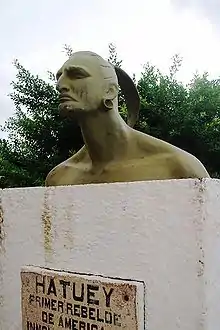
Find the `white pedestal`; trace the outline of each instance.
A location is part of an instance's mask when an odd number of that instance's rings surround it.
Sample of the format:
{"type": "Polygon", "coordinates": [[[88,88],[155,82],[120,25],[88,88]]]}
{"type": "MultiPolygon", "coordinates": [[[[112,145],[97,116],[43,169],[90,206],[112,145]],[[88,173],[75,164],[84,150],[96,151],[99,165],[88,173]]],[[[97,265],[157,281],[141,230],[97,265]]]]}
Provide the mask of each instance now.
{"type": "Polygon", "coordinates": [[[220,324],[219,307],[220,299],[220,180],[182,180],[93,185],[52,188],[40,188],[8,189],[1,191],[1,203],[3,210],[3,232],[4,238],[0,240],[0,330],[21,330],[20,289],[21,289],[20,272],[22,266],[31,265],[92,274],[143,281],[146,286],[146,329],[153,330],[200,330],[219,330],[220,324]]]}

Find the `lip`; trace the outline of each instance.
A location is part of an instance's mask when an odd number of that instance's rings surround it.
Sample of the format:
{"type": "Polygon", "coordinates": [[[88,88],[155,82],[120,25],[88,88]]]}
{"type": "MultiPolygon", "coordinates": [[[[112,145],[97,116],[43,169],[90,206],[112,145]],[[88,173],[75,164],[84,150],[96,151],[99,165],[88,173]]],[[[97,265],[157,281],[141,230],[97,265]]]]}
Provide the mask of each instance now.
{"type": "Polygon", "coordinates": [[[72,101],[77,101],[68,95],[60,95],[59,100],[61,101],[59,102],[72,101]]]}

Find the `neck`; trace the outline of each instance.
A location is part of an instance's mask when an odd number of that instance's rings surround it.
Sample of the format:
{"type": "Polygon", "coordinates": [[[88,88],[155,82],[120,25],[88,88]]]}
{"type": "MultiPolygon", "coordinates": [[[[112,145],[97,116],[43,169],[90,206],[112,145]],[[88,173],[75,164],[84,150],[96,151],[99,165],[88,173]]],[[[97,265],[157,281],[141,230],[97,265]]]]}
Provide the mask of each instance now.
{"type": "Polygon", "coordinates": [[[81,129],[85,145],[87,149],[93,164],[94,165],[106,164],[112,161],[122,159],[126,155],[128,147],[129,134],[130,130],[119,114],[114,108],[108,112],[100,111],[95,114],[87,115],[79,119],[79,122],[81,129]]]}

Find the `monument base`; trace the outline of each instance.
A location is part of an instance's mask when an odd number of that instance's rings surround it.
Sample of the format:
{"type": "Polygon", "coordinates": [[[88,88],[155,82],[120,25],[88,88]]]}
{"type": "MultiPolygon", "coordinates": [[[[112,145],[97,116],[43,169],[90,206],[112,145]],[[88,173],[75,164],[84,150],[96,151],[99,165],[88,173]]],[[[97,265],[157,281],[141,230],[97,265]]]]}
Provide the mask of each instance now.
{"type": "MultiPolygon", "coordinates": [[[[146,292],[142,307],[145,306],[145,328],[153,330],[190,330],[195,329],[216,330],[220,327],[218,302],[220,297],[220,241],[219,230],[220,180],[209,179],[203,180],[180,180],[75,186],[48,188],[5,189],[1,191],[1,203],[3,211],[3,223],[1,223],[0,254],[0,330],[17,330],[22,328],[21,297],[21,283],[20,274],[22,267],[29,265],[62,271],[89,274],[99,276],[130,280],[144,283],[146,292]]],[[[143,329],[143,325],[139,325],[139,329],[143,329]]]]}

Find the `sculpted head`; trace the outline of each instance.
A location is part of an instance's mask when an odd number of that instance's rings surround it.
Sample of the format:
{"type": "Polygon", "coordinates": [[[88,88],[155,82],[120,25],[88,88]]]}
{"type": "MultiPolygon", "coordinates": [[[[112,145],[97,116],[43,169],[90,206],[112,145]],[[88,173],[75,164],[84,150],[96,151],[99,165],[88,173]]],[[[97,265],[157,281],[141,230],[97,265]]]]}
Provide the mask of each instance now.
{"type": "Polygon", "coordinates": [[[61,113],[68,114],[72,112],[78,112],[83,113],[96,111],[103,108],[107,110],[113,107],[113,101],[117,104],[118,88],[118,82],[116,73],[112,65],[96,54],[91,52],[83,51],[73,54],[63,65],[57,73],[57,88],[60,94],[60,109],[61,113]]]}
{"type": "Polygon", "coordinates": [[[95,53],[87,51],[81,51],[73,54],[63,65],[58,71],[56,76],[57,80],[57,89],[59,92],[60,102],[59,107],[61,114],[68,116],[75,114],[80,115],[101,111],[118,110],[118,96],[119,84],[125,97],[128,109],[128,125],[133,126],[137,118],[139,110],[139,97],[135,85],[129,76],[121,69],[115,67],[95,53]]]}

